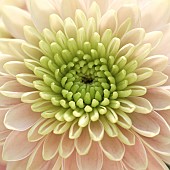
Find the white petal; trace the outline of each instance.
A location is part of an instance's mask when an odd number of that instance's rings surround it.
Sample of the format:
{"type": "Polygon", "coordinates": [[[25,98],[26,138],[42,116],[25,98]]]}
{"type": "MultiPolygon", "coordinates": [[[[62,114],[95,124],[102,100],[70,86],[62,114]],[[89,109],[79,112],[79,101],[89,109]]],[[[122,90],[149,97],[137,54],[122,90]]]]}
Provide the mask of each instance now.
{"type": "Polygon", "coordinates": [[[50,14],[57,13],[56,9],[55,8],[49,0],[41,0],[41,4],[39,0],[31,0],[30,3],[30,9],[34,24],[35,24],[36,28],[40,31],[41,31],[45,28],[49,28],[49,18],[50,14]]]}
{"type": "Polygon", "coordinates": [[[12,35],[16,38],[24,39],[25,37],[24,38],[23,26],[27,25],[31,25],[32,27],[32,23],[31,18],[29,14],[29,13],[24,10],[22,10],[16,7],[10,6],[6,6],[5,8],[4,6],[3,15],[3,20],[7,28],[12,35]],[[14,16],[18,19],[14,19],[13,17],[14,16]]]}
{"type": "Polygon", "coordinates": [[[142,27],[144,27],[146,31],[151,31],[156,30],[160,27],[168,23],[168,21],[170,14],[170,1],[168,0],[151,0],[144,8],[142,11],[142,27]],[[158,13],[156,12],[159,11],[158,13]],[[155,16],[156,13],[156,18],[155,16]],[[152,25],[151,23],[152,20],[152,25]]]}

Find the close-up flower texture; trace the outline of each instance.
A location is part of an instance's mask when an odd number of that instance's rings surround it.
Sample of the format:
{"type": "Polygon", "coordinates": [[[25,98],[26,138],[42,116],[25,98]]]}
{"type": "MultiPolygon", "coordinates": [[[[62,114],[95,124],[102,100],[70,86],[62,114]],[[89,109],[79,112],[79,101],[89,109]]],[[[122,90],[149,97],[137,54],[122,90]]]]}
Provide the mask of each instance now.
{"type": "Polygon", "coordinates": [[[170,0],[49,0],[0,0],[0,156],[0,170],[100,170],[168,170],[168,164],[170,165],[170,47],[170,0]]]}

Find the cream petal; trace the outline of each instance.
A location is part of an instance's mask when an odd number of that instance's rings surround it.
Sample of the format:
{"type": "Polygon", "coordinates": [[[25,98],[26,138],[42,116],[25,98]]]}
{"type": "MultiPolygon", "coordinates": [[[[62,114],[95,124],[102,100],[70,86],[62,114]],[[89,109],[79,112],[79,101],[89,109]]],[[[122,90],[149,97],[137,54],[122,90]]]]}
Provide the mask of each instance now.
{"type": "Polygon", "coordinates": [[[43,153],[42,151],[43,159],[46,160],[51,160],[58,152],[58,148],[60,143],[61,137],[61,135],[57,135],[52,133],[48,135],[44,142],[43,147],[43,153]]]}
{"type": "Polygon", "coordinates": [[[35,169],[39,169],[48,170],[48,166],[46,166],[48,162],[43,159],[42,154],[43,145],[42,142],[38,144],[36,148],[35,148],[33,152],[30,156],[27,164],[27,168],[25,169],[30,169],[34,170],[35,169]]]}
{"type": "MultiPolygon", "coordinates": [[[[152,53],[154,55],[160,54],[170,57],[169,47],[168,42],[169,44],[170,34],[170,24],[167,24],[165,25],[159,29],[163,34],[163,37],[160,43],[157,47],[157,48],[154,49],[152,53]]],[[[169,59],[169,63],[170,65],[170,61],[169,59]]]]}
{"type": "Polygon", "coordinates": [[[25,158],[31,154],[37,144],[36,142],[31,143],[31,142],[28,141],[27,136],[28,131],[20,132],[14,131],[10,133],[10,134],[7,138],[4,145],[3,152],[3,159],[7,161],[16,161],[21,160],[25,158]]]}
{"type": "Polygon", "coordinates": [[[120,7],[124,6],[128,5],[126,6],[137,4],[137,0],[121,0],[117,1],[115,0],[110,2],[112,3],[108,6],[112,9],[114,9],[118,10],[120,7]]]}
{"type": "Polygon", "coordinates": [[[26,41],[36,46],[40,45],[39,44],[39,41],[43,39],[41,35],[34,27],[28,26],[27,25],[23,27],[24,31],[24,34],[26,41]]]}
{"type": "Polygon", "coordinates": [[[167,90],[160,88],[151,88],[153,89],[148,89],[147,93],[143,96],[145,98],[150,102],[155,110],[165,110],[170,109],[170,92],[167,90]]]}
{"type": "Polygon", "coordinates": [[[88,154],[82,156],[77,153],[76,156],[77,163],[79,170],[100,170],[102,169],[103,161],[103,155],[101,149],[98,144],[99,143],[94,142],[92,145],[92,146],[89,152],[88,153],[88,154]]]}
{"type": "Polygon", "coordinates": [[[5,63],[9,62],[10,61],[14,61],[15,59],[15,58],[8,55],[6,55],[2,54],[4,55],[0,54],[0,75],[5,76],[9,76],[9,75],[5,70],[3,67],[5,63]]]}
{"type": "Polygon", "coordinates": [[[61,5],[62,12],[62,16],[64,19],[68,17],[74,18],[74,16],[76,9],[82,9],[83,7],[81,1],[77,0],[68,0],[70,1],[66,0],[62,0],[61,5]]]}
{"type": "Polygon", "coordinates": [[[148,160],[148,165],[147,170],[154,170],[152,169],[161,170],[169,170],[169,169],[165,164],[154,152],[147,148],[146,149],[148,160]]]}
{"type": "Polygon", "coordinates": [[[148,3],[147,4],[142,12],[142,17],[141,21],[142,23],[142,27],[144,27],[147,32],[150,31],[156,30],[160,27],[168,23],[168,21],[170,14],[170,4],[169,0],[152,0],[148,3]],[[155,16],[156,11],[159,11],[159,13],[155,16]],[[152,21],[152,24],[149,22],[152,21]],[[160,8],[161,5],[161,10],[160,8]]]}
{"type": "Polygon", "coordinates": [[[5,24],[5,25],[11,34],[16,38],[24,39],[25,37],[24,38],[23,26],[27,25],[31,25],[31,26],[33,25],[29,13],[24,10],[21,9],[13,6],[5,6],[3,11],[2,18],[3,16],[3,20],[5,24]],[[13,17],[14,15],[17,19],[16,21],[13,17]]]}
{"type": "Polygon", "coordinates": [[[10,81],[6,83],[2,86],[0,88],[0,93],[4,95],[5,96],[13,98],[21,98],[21,96],[25,93],[23,92],[31,91],[31,89],[22,85],[15,80],[11,80],[13,81],[10,81]]]}
{"type": "MultiPolygon", "coordinates": [[[[102,1],[104,0],[96,0],[96,2],[99,6],[102,13],[102,14],[105,13],[108,8],[110,4],[110,1],[108,0],[102,1]]],[[[85,3],[88,1],[88,6],[92,6],[91,5],[94,1],[95,0],[84,0],[85,3]]]]}
{"type": "Polygon", "coordinates": [[[22,49],[25,53],[27,55],[31,58],[35,60],[39,61],[42,56],[43,56],[43,52],[37,47],[34,46],[27,43],[23,43],[22,45],[22,49]]]}
{"type": "Polygon", "coordinates": [[[135,145],[131,146],[129,146],[125,145],[125,154],[123,160],[126,166],[126,163],[130,168],[135,169],[141,170],[146,169],[148,165],[148,161],[146,151],[142,143],[139,139],[139,138],[136,137],[135,145]]]}
{"type": "Polygon", "coordinates": [[[133,45],[137,45],[141,44],[145,35],[145,30],[142,28],[136,28],[134,29],[133,29],[128,32],[122,37],[121,42],[121,46],[126,45],[124,44],[132,43],[133,45]]]}
{"type": "Polygon", "coordinates": [[[132,113],[128,116],[131,118],[133,126],[132,124],[132,126],[135,131],[140,134],[147,137],[153,137],[159,134],[160,130],[160,127],[158,123],[153,119],[152,120],[151,114],[152,113],[150,113],[146,115],[141,114],[137,113],[133,112],[135,113],[132,113]]]}
{"type": "Polygon", "coordinates": [[[57,11],[50,1],[48,0],[41,0],[41,3],[39,3],[39,0],[31,0],[30,3],[30,10],[34,24],[39,31],[41,31],[45,28],[50,28],[49,23],[49,16],[54,13],[57,13],[57,11]]]}
{"type": "Polygon", "coordinates": [[[62,158],[67,158],[73,153],[74,149],[74,140],[70,139],[69,137],[69,133],[67,132],[62,136],[61,141],[59,147],[59,153],[62,158]]]}
{"type": "Polygon", "coordinates": [[[168,61],[168,57],[163,55],[153,55],[155,56],[150,56],[148,57],[144,60],[142,65],[140,66],[143,67],[147,67],[151,68],[155,71],[162,71],[167,67],[168,61]]]}
{"type": "Polygon", "coordinates": [[[119,161],[113,161],[109,159],[105,156],[103,156],[103,165],[102,170],[124,170],[124,168],[121,162],[119,161]]]}
{"type": "Polygon", "coordinates": [[[109,137],[106,133],[103,139],[104,140],[101,140],[99,144],[103,152],[107,158],[113,161],[118,161],[122,160],[123,156],[124,156],[125,150],[124,144],[121,143],[117,137],[112,138],[110,137],[109,137]]]}
{"type": "Polygon", "coordinates": [[[17,105],[9,109],[6,115],[5,116],[4,123],[7,128],[12,130],[23,131],[27,130],[29,128],[34,125],[37,120],[40,119],[40,113],[36,113],[31,110],[31,106],[29,104],[25,104],[24,103],[17,105]]]}
{"type": "Polygon", "coordinates": [[[37,80],[38,79],[35,75],[31,74],[27,74],[21,73],[22,74],[17,74],[16,77],[17,81],[21,84],[27,87],[34,88],[33,81],[37,80]]]}
{"type": "Polygon", "coordinates": [[[152,47],[152,50],[156,48],[158,46],[162,39],[163,35],[164,34],[160,31],[151,31],[153,32],[146,33],[144,38],[143,43],[150,43],[152,47]]]}
{"type": "Polygon", "coordinates": [[[62,168],[63,166],[63,170],[79,170],[77,166],[76,159],[76,152],[73,152],[71,156],[70,155],[67,159],[63,159],[63,163],[62,168]]]}
{"type": "Polygon", "coordinates": [[[103,138],[104,134],[104,129],[103,125],[100,121],[92,122],[92,120],[89,124],[88,128],[91,139],[95,141],[99,141],[103,138]]]}
{"type": "Polygon", "coordinates": [[[26,58],[28,58],[28,57],[23,51],[21,48],[21,45],[24,41],[20,39],[11,39],[4,38],[0,39],[0,50],[2,53],[10,55],[13,59],[8,61],[22,61],[26,58]]]}
{"type": "Polygon", "coordinates": [[[151,77],[148,78],[144,80],[137,83],[139,85],[147,88],[147,89],[149,88],[158,87],[165,84],[167,82],[168,78],[168,76],[164,74],[163,73],[158,71],[154,71],[151,77]]]}
{"type": "Polygon", "coordinates": [[[9,161],[6,168],[8,169],[6,170],[18,170],[16,169],[21,170],[26,169],[27,164],[29,157],[26,157],[26,158],[19,161],[9,161]]]}
{"type": "Polygon", "coordinates": [[[131,5],[125,5],[121,7],[118,11],[118,22],[120,26],[127,18],[130,18],[132,26],[131,24],[131,26],[132,28],[139,27],[140,27],[140,19],[141,21],[140,11],[138,6],[134,4],[129,4],[131,5]]]}
{"type": "Polygon", "coordinates": [[[84,155],[88,153],[92,143],[92,140],[90,136],[89,137],[89,132],[87,128],[84,128],[79,138],[75,139],[75,146],[77,151],[79,155],[84,155]]]}
{"type": "Polygon", "coordinates": [[[114,35],[115,31],[116,33],[117,27],[117,15],[115,11],[114,10],[110,10],[106,12],[102,17],[100,23],[100,33],[103,34],[106,29],[111,29],[114,35]]]}
{"type": "Polygon", "coordinates": [[[138,67],[139,67],[145,58],[150,54],[151,50],[151,44],[147,43],[148,44],[143,44],[135,48],[134,52],[129,58],[129,60],[134,60],[135,59],[138,63],[138,67]]]}
{"type": "Polygon", "coordinates": [[[136,107],[135,112],[140,113],[146,114],[151,112],[153,109],[153,108],[150,102],[149,101],[149,100],[144,99],[146,98],[140,97],[129,97],[128,99],[134,104],[135,104],[136,107]]]}
{"type": "Polygon", "coordinates": [[[31,73],[31,71],[25,66],[24,62],[16,61],[10,61],[6,63],[5,62],[4,66],[3,66],[6,71],[6,72],[15,77],[17,74],[24,73],[31,73]]]}

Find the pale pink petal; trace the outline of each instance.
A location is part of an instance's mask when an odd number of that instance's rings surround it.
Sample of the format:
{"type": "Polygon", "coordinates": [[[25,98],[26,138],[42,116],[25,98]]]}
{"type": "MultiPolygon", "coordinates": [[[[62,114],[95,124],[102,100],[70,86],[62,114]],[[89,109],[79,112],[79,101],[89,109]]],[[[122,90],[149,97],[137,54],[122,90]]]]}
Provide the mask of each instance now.
{"type": "Polygon", "coordinates": [[[102,170],[124,170],[124,168],[121,162],[119,161],[113,161],[109,159],[105,156],[103,156],[103,165],[102,170]]]}
{"type": "Polygon", "coordinates": [[[7,165],[7,170],[22,170],[26,169],[27,164],[29,157],[26,157],[26,158],[19,161],[9,161],[7,165]]]}
{"type": "Polygon", "coordinates": [[[124,156],[125,150],[124,144],[121,143],[117,137],[112,138],[110,137],[109,137],[106,133],[104,137],[100,142],[100,144],[99,142],[101,148],[103,152],[110,160],[114,161],[118,161],[122,160],[123,156],[124,156]]]}
{"type": "Polygon", "coordinates": [[[170,84],[170,65],[168,65],[163,72],[164,73],[169,77],[167,81],[164,85],[165,86],[169,86],[170,84]]]}
{"type": "Polygon", "coordinates": [[[151,118],[155,121],[157,122],[157,123],[160,127],[160,131],[158,135],[154,137],[149,139],[150,138],[143,138],[150,146],[158,148],[157,147],[159,148],[160,147],[155,145],[159,144],[161,145],[165,144],[165,145],[170,143],[170,128],[166,121],[162,118],[164,117],[161,117],[157,112],[153,111],[150,114],[151,118]]]}
{"type": "Polygon", "coordinates": [[[123,160],[123,161],[125,164],[126,166],[126,164],[131,168],[137,170],[135,169],[141,170],[146,169],[148,164],[148,161],[146,152],[144,147],[142,143],[138,137],[136,137],[136,140],[134,145],[133,146],[129,146],[125,145],[125,154],[123,160]]]}
{"type": "Polygon", "coordinates": [[[27,138],[27,135],[28,131],[21,132],[13,131],[7,138],[4,145],[3,152],[3,159],[9,161],[16,161],[21,160],[25,158],[30,155],[33,151],[35,147],[38,144],[35,142],[29,142],[27,138]]]}
{"type": "Polygon", "coordinates": [[[57,154],[59,145],[60,144],[61,136],[62,135],[57,135],[53,133],[52,133],[48,135],[44,142],[42,155],[43,155],[44,160],[50,160],[57,154]]]}
{"type": "Polygon", "coordinates": [[[155,153],[150,150],[151,149],[146,148],[147,155],[148,159],[148,165],[147,170],[155,170],[153,169],[158,170],[169,170],[169,169],[165,164],[155,153]]]}
{"type": "Polygon", "coordinates": [[[36,113],[31,110],[31,106],[29,104],[25,104],[24,103],[17,105],[9,109],[5,117],[4,122],[5,125],[8,129],[20,131],[24,131],[28,129],[29,128],[34,125],[37,120],[41,118],[40,113],[36,113]]]}
{"type": "Polygon", "coordinates": [[[88,129],[86,128],[84,128],[79,138],[75,139],[75,146],[78,153],[78,154],[83,155],[87,154],[91,146],[92,142],[92,140],[90,136],[89,135],[88,129]]]}
{"type": "Polygon", "coordinates": [[[44,160],[42,156],[43,142],[40,142],[34,150],[30,156],[27,164],[27,169],[32,169],[32,170],[36,169],[34,170],[38,169],[37,170],[39,169],[48,170],[48,164],[49,162],[44,160]]]}
{"type": "Polygon", "coordinates": [[[143,96],[152,104],[152,105],[155,110],[165,110],[170,109],[170,92],[167,90],[160,88],[151,88],[153,89],[148,89],[147,94],[143,96]]]}
{"type": "Polygon", "coordinates": [[[0,103],[0,107],[7,107],[18,104],[22,101],[19,99],[12,98],[12,99],[3,95],[0,93],[0,97],[1,101],[0,103]]]}
{"type": "Polygon", "coordinates": [[[31,25],[31,26],[33,25],[29,13],[24,10],[21,9],[13,6],[5,6],[3,11],[3,15],[2,15],[4,23],[8,30],[15,38],[19,38],[24,39],[24,37],[23,26],[27,25],[31,25]],[[14,19],[13,17],[14,16],[18,19],[14,19]]]}
{"type": "Polygon", "coordinates": [[[158,112],[161,116],[161,117],[165,118],[164,119],[169,125],[170,127],[170,110],[163,110],[161,111],[157,111],[157,114],[158,112]]]}
{"type": "Polygon", "coordinates": [[[14,77],[7,75],[5,76],[0,76],[0,87],[7,82],[14,79],[12,78],[14,77]]]}
{"type": "Polygon", "coordinates": [[[78,154],[76,154],[77,163],[79,170],[101,170],[101,169],[103,165],[103,156],[102,151],[99,145],[97,144],[99,143],[94,142],[93,143],[89,152],[88,153],[88,154],[82,156],[78,154]]]}
{"type": "Polygon", "coordinates": [[[151,31],[156,30],[163,25],[164,25],[169,22],[168,21],[170,14],[170,1],[168,0],[151,0],[145,7],[142,11],[142,27],[144,27],[146,31],[151,31]],[[157,13],[157,14],[155,17],[156,12],[157,13]],[[159,11],[158,14],[157,11],[158,11],[159,11]],[[152,20],[152,25],[151,23],[152,20]]]}
{"type": "Polygon", "coordinates": [[[160,131],[160,127],[158,123],[153,119],[152,118],[150,113],[146,115],[141,114],[137,113],[133,112],[135,113],[130,114],[129,117],[131,118],[133,126],[132,124],[132,126],[135,131],[140,134],[147,137],[152,137],[158,135],[160,131]]]}
{"type": "Polygon", "coordinates": [[[28,136],[27,134],[28,138],[28,139],[31,143],[32,142],[38,141],[44,137],[44,136],[38,133],[39,129],[44,123],[46,120],[47,119],[42,118],[38,120],[35,125],[34,124],[28,132],[28,136]]]}
{"type": "Polygon", "coordinates": [[[31,0],[30,3],[30,9],[32,17],[34,24],[39,31],[41,31],[45,28],[50,28],[49,23],[49,18],[50,14],[57,13],[57,12],[55,8],[49,0],[41,0],[41,4],[39,0],[31,0]]]}
{"type": "Polygon", "coordinates": [[[2,144],[4,140],[8,137],[11,132],[10,130],[3,130],[5,131],[0,131],[0,141],[2,144]]]}
{"type": "Polygon", "coordinates": [[[59,156],[58,156],[56,161],[52,169],[53,170],[61,170],[62,162],[62,158],[59,156]]]}
{"type": "Polygon", "coordinates": [[[7,108],[0,108],[0,131],[4,131],[7,130],[7,129],[4,124],[4,120],[5,116],[9,109],[7,108]]]}
{"type": "Polygon", "coordinates": [[[64,132],[66,133],[62,136],[59,147],[59,153],[62,158],[67,158],[73,153],[74,149],[74,140],[69,138],[69,133],[68,132],[64,132]]]}
{"type": "Polygon", "coordinates": [[[76,152],[74,151],[71,156],[70,155],[67,159],[63,159],[63,164],[62,167],[63,165],[63,170],[79,170],[77,166],[76,157],[76,152]]]}

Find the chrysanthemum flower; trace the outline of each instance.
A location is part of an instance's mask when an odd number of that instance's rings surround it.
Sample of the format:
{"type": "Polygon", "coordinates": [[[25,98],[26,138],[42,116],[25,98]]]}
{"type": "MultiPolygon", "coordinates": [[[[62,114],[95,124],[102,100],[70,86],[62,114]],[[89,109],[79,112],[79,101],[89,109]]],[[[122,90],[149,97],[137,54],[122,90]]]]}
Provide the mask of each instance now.
{"type": "Polygon", "coordinates": [[[95,0],[27,0],[28,11],[12,6],[4,6],[2,16],[5,27],[13,38],[0,38],[0,108],[0,143],[3,148],[2,155],[7,164],[7,170],[52,170],[168,170],[165,162],[170,164],[170,59],[169,47],[170,37],[170,0],[95,0]]]}

